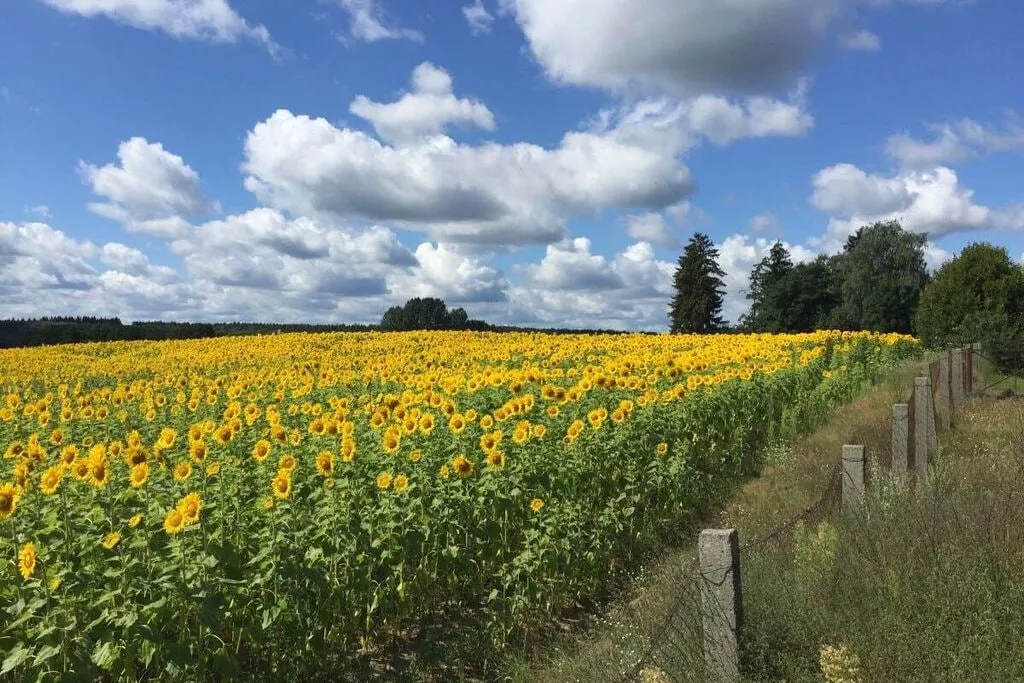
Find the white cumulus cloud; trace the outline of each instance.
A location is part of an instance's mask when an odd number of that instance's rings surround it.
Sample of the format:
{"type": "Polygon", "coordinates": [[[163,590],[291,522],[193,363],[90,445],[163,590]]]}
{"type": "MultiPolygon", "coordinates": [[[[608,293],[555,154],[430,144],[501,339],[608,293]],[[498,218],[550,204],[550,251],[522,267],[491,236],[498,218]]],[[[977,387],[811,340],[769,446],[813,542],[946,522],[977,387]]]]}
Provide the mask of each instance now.
{"type": "Polygon", "coordinates": [[[105,197],[109,202],[89,204],[90,210],[105,217],[121,222],[130,230],[163,236],[175,236],[188,225],[184,217],[218,209],[216,205],[209,202],[203,197],[198,173],[184,162],[182,158],[165,150],[161,144],[148,142],[145,138],[135,137],[121,143],[117,153],[119,164],[109,164],[99,167],[83,161],[79,165],[79,173],[95,194],[105,197]]]}
{"type": "Polygon", "coordinates": [[[357,96],[349,108],[350,112],[370,122],[381,139],[395,144],[410,143],[426,136],[439,134],[450,124],[462,124],[475,126],[488,131],[494,130],[495,126],[493,114],[483,103],[472,99],[455,97],[452,90],[453,82],[447,71],[425,61],[415,68],[412,75],[412,91],[405,94],[397,101],[389,103],[377,103],[362,95],[357,96]]]}
{"type": "Polygon", "coordinates": [[[222,43],[233,43],[243,38],[257,41],[263,45],[273,54],[277,54],[279,49],[264,26],[248,24],[225,0],[41,0],[48,5],[64,13],[87,17],[103,16],[116,22],[144,30],[161,31],[176,38],[222,43]]]}

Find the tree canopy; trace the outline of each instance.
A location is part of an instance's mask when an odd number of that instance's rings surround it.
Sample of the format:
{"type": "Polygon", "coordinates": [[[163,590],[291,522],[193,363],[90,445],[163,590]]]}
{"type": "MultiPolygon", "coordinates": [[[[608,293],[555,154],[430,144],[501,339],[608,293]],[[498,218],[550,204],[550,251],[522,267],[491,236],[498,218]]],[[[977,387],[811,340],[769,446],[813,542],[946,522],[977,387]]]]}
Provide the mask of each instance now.
{"type": "Polygon", "coordinates": [[[861,228],[849,238],[842,252],[833,258],[832,265],[840,301],[832,317],[832,326],[842,329],[865,330],[911,334],[914,329],[914,317],[920,296],[929,279],[924,258],[925,235],[904,231],[897,220],[875,223],[861,228]]]}
{"type": "Polygon", "coordinates": [[[476,320],[470,320],[466,311],[462,307],[449,310],[442,299],[431,297],[422,298],[418,297],[407,300],[404,306],[393,306],[386,311],[380,323],[380,330],[387,331],[418,330],[469,329],[481,330],[489,327],[485,322],[476,320]]]}
{"type": "Polygon", "coordinates": [[[1013,261],[1006,249],[986,243],[974,243],[964,248],[958,256],[941,267],[923,291],[916,317],[917,334],[927,345],[937,348],[955,346],[981,341],[1001,366],[1019,366],[1024,348],[1024,268],[1013,261]]]}

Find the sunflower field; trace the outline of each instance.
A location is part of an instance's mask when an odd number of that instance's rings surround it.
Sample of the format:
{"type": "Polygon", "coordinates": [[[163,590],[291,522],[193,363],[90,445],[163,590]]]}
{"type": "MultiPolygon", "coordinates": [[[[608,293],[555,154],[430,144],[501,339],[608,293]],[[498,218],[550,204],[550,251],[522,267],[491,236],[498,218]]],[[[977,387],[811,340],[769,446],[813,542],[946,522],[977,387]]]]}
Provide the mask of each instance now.
{"type": "Polygon", "coordinates": [[[328,677],[365,649],[408,636],[423,624],[470,613],[496,647],[587,598],[663,532],[755,469],[763,446],[806,430],[855,394],[866,381],[918,350],[909,336],[824,331],[801,335],[562,335],[445,332],[294,334],[172,342],[121,342],[0,351],[0,673],[23,680],[123,680],[225,677],[307,680],[328,677]]]}

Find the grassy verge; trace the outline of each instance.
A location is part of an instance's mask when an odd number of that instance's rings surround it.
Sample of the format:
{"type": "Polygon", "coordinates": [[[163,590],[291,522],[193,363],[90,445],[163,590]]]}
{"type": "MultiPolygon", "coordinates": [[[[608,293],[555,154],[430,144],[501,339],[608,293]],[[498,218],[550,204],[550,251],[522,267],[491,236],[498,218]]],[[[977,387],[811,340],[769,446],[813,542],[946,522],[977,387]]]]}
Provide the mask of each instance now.
{"type": "Polygon", "coordinates": [[[960,412],[954,430],[940,435],[940,451],[928,487],[920,491],[902,490],[877,471],[862,514],[843,515],[815,528],[799,529],[790,547],[745,558],[746,672],[751,680],[821,681],[822,647],[835,647],[825,658],[848,674],[831,680],[896,681],[1024,681],[1024,584],[1018,580],[1024,570],[1024,402],[1019,397],[997,400],[991,395],[970,401],[960,412]]]}
{"type": "MultiPolygon", "coordinates": [[[[529,661],[515,660],[507,668],[508,677],[517,681],[615,681],[642,659],[651,665],[640,677],[655,680],[703,680],[700,644],[698,599],[692,569],[696,531],[702,526],[730,526],[739,529],[741,540],[759,538],[820,502],[830,492],[843,443],[865,443],[870,458],[889,457],[891,404],[905,399],[913,385],[914,365],[896,372],[852,403],[837,409],[829,423],[791,445],[781,446],[768,454],[760,476],[738,489],[721,512],[695,521],[684,542],[665,548],[658,558],[645,566],[630,585],[601,616],[580,629],[555,638],[529,661]]],[[[785,544],[772,543],[772,547],[781,550],[785,544]]],[[[752,582],[745,579],[745,592],[752,582]]]]}

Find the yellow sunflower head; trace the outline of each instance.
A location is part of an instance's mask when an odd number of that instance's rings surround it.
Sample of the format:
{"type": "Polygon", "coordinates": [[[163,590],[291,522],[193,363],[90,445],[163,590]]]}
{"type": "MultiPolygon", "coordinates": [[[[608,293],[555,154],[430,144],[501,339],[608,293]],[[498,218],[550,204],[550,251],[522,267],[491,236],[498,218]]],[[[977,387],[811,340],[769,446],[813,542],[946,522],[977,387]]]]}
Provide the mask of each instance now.
{"type": "Polygon", "coordinates": [[[105,536],[101,544],[105,549],[110,550],[117,546],[121,539],[121,534],[116,531],[112,531],[105,536]]]}
{"type": "Polygon", "coordinates": [[[18,565],[19,571],[24,580],[31,577],[35,570],[37,562],[37,551],[36,546],[31,542],[27,542],[20,550],[18,556],[18,565]]]}
{"type": "Polygon", "coordinates": [[[198,493],[191,492],[177,502],[176,509],[180,514],[185,525],[188,526],[198,522],[202,508],[202,500],[198,493]]]}

